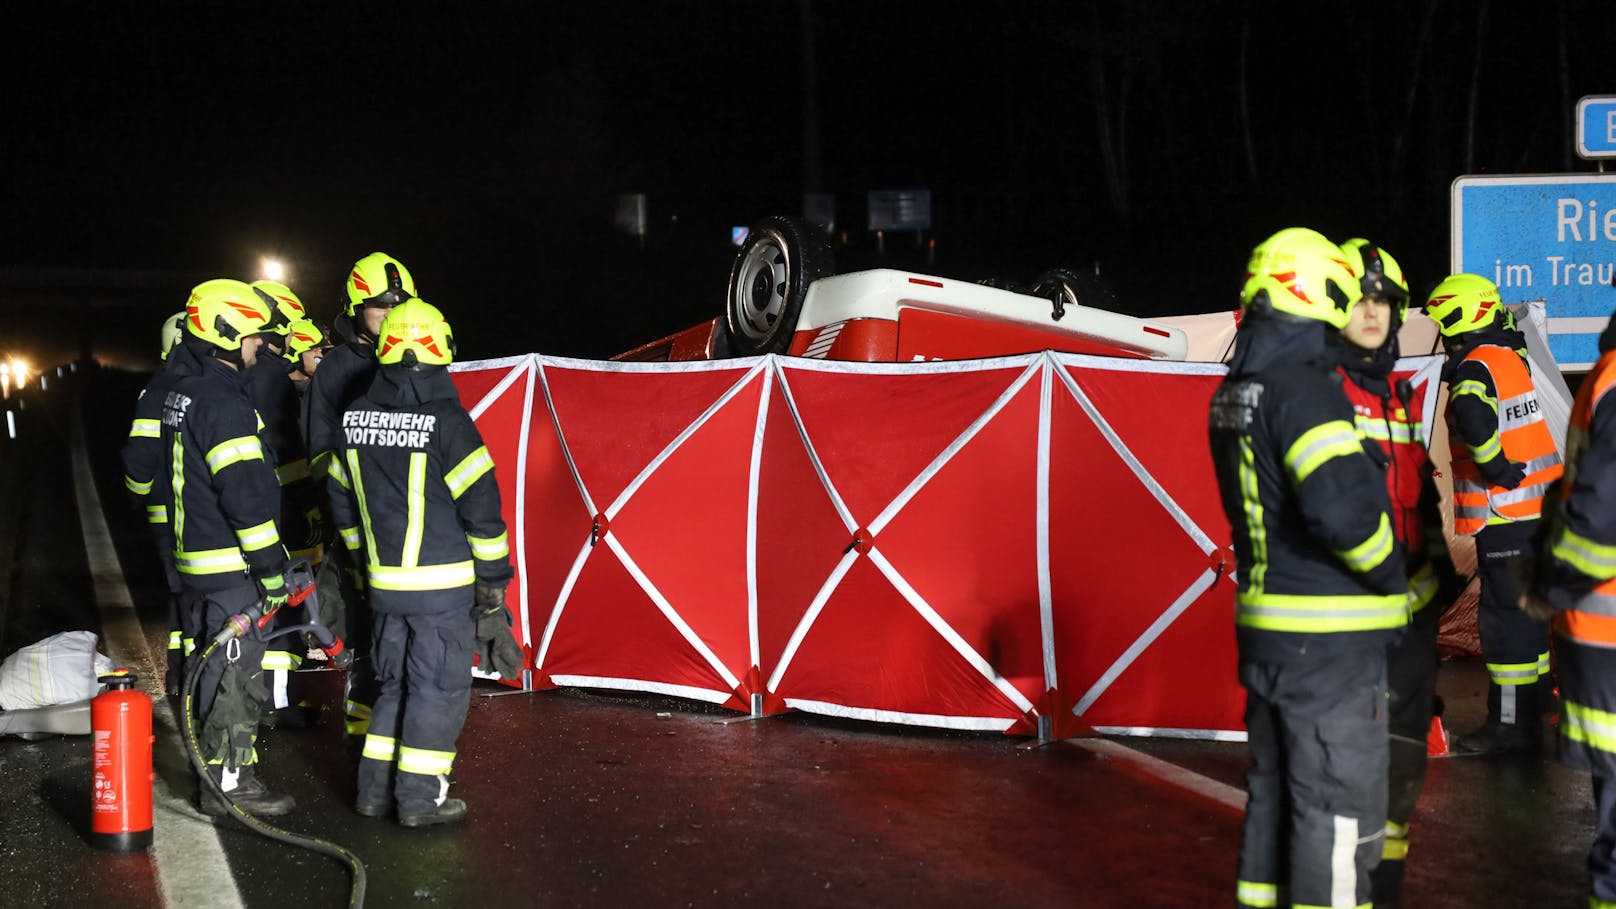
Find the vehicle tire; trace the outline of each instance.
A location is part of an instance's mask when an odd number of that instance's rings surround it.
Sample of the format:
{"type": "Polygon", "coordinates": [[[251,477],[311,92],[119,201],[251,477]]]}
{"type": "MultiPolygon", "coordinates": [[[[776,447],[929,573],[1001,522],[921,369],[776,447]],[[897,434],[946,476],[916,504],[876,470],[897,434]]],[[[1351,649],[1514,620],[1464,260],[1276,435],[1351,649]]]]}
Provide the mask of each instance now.
{"type": "Polygon", "coordinates": [[[734,260],[728,286],[725,326],[734,355],[747,356],[785,352],[789,347],[807,290],[812,281],[834,274],[834,254],[822,230],[807,222],[780,216],[770,216],[754,224],[734,260]]]}
{"type": "Polygon", "coordinates": [[[1111,311],[1119,311],[1118,301],[1115,293],[1106,281],[1095,271],[1056,267],[1041,273],[1034,281],[1027,294],[1052,300],[1059,294],[1064,307],[1083,306],[1111,311]]]}

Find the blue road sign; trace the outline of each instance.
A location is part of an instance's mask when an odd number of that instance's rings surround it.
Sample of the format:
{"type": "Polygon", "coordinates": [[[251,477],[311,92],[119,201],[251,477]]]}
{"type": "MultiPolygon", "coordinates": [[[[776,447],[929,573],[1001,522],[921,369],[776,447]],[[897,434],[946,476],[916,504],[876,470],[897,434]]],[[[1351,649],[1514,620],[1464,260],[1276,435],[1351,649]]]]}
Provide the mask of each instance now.
{"type": "Polygon", "coordinates": [[[1579,100],[1576,110],[1576,122],[1577,149],[1580,156],[1586,159],[1616,157],[1616,96],[1586,96],[1579,100]]]}
{"type": "Polygon", "coordinates": [[[1587,370],[1597,358],[1597,339],[1616,307],[1616,289],[1610,286],[1616,268],[1616,175],[1465,176],[1454,181],[1451,192],[1451,262],[1453,271],[1479,274],[1496,282],[1506,304],[1543,298],[1547,315],[1550,349],[1563,370],[1587,370]]]}

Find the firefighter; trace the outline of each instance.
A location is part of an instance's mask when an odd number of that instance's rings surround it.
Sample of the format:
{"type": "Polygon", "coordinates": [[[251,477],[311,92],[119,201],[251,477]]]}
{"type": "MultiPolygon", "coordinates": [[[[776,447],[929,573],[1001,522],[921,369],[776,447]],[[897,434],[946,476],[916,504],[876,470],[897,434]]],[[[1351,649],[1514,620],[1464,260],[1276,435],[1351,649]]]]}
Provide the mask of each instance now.
{"type": "Polygon", "coordinates": [[[1454,533],[1475,536],[1480,592],[1478,623],[1483,656],[1490,676],[1486,721],[1477,730],[1454,739],[1455,751],[1480,754],[1539,751],[1540,723],[1552,686],[1539,680],[1550,671],[1547,626],[1518,610],[1520,561],[1529,556],[1545,494],[1562,474],[1562,460],[1540,410],[1521,335],[1492,281],[1473,274],[1452,274],[1432,291],[1425,307],[1441,333],[1448,360],[1444,372],[1450,395],[1446,411],[1452,460],[1454,533]]]}
{"type": "Polygon", "coordinates": [[[1443,533],[1439,502],[1417,402],[1407,381],[1390,380],[1399,353],[1398,333],[1405,320],[1410,296],[1406,277],[1395,257],[1366,239],[1351,239],[1342,244],[1349,265],[1359,276],[1363,298],[1353,307],[1342,333],[1341,385],[1353,407],[1358,435],[1376,443],[1386,463],[1386,481],[1393,532],[1402,551],[1409,578],[1409,606],[1412,613],[1407,631],[1390,648],[1387,655],[1389,751],[1387,820],[1381,862],[1372,875],[1375,904],[1394,904],[1399,900],[1408,847],[1410,822],[1423,785],[1427,761],[1427,735],[1432,718],[1439,661],[1436,643],[1440,616],[1456,595],[1459,586],[1443,533]]]}
{"type": "MultiPolygon", "coordinates": [[[[345,409],[366,391],[376,373],[376,340],[381,324],[391,307],[414,297],[416,289],[412,275],[402,263],[385,253],[374,252],[355,262],[345,282],[345,307],[339,323],[350,339],[325,354],[304,398],[303,423],[312,476],[318,481],[326,476],[327,466],[342,436],[341,423],[345,409]]],[[[344,700],[347,733],[353,738],[366,735],[378,689],[373,666],[362,651],[372,638],[370,609],[363,586],[364,571],[350,561],[345,547],[333,547],[317,585],[322,592],[322,605],[339,605],[341,620],[334,628],[345,640],[357,643],[356,658],[347,673],[344,700]]]]}
{"type": "Polygon", "coordinates": [[[1353,407],[1341,389],[1331,339],[1363,292],[1341,249],[1314,231],[1289,227],[1254,249],[1242,293],[1243,316],[1230,369],[1212,400],[1209,434],[1216,476],[1239,567],[1235,614],[1240,679],[1248,694],[1245,718],[1252,757],[1236,894],[1239,906],[1362,906],[1371,900],[1369,872],[1380,860],[1387,799],[1386,649],[1408,620],[1407,580],[1389,517],[1385,475],[1356,433],[1353,407]]]}
{"type": "Polygon", "coordinates": [[[1558,502],[1551,503],[1534,593],[1522,599],[1521,608],[1537,619],[1549,619],[1561,642],[1557,652],[1564,707],[1559,724],[1561,757],[1569,766],[1590,771],[1596,810],[1596,832],[1588,860],[1592,881],[1591,906],[1600,909],[1616,908],[1616,391],[1616,318],[1611,319],[1599,340],[1600,358],[1582,382],[1571,412],[1566,447],[1566,465],[1558,502]]]}
{"type": "Polygon", "coordinates": [[[166,318],[162,324],[160,339],[161,366],[138,396],[130,431],[121,451],[125,474],[125,486],[148,525],[158,550],[168,592],[169,632],[167,646],[165,689],[168,696],[177,697],[181,692],[185,658],[195,647],[194,637],[186,635],[180,620],[180,581],[173,562],[173,539],[170,525],[163,451],[160,444],[162,407],[168,390],[176,379],[170,354],[182,337],[186,312],[182,310],[166,318]]]}
{"type": "MultiPolygon", "coordinates": [[[[323,526],[319,509],[320,485],[311,478],[300,422],[301,398],[292,377],[294,365],[289,358],[291,326],[306,320],[306,309],[294,290],[282,283],[260,279],[251,285],[266,303],[276,308],[287,325],[287,334],[266,333],[256,363],[246,371],[248,394],[264,425],[259,435],[272,459],[282,498],[278,527],[292,559],[306,558],[314,567],[320,565],[323,549],[323,526]]],[[[264,677],[269,694],[263,721],[270,726],[308,727],[318,719],[318,713],[293,690],[293,673],[300,668],[308,650],[300,637],[288,636],[272,641],[263,656],[264,677]]],[[[302,620],[288,612],[277,619],[276,629],[302,620]]]]}
{"type": "Polygon", "coordinates": [[[464,801],[446,797],[456,743],[468,709],[474,651],[491,647],[491,667],[507,678],[520,671],[522,656],[509,632],[510,614],[504,603],[504,591],[513,573],[491,458],[445,369],[454,355],[453,331],[436,308],[418,298],[393,306],[380,327],[377,357],[380,368],[368,391],[345,411],[337,452],[328,465],[334,516],[341,539],[365,568],[375,618],[372,656],[380,686],[359,765],[356,810],[363,816],[382,816],[395,807],[400,825],[414,827],[458,822],[467,814],[464,801]]]}
{"type": "MultiPolygon", "coordinates": [[[[288,329],[286,358],[292,365],[289,375],[298,394],[300,403],[306,395],[312,378],[325,355],[331,348],[327,332],[318,324],[306,318],[294,321],[288,329]]],[[[301,405],[299,420],[301,424],[301,405]]]]}
{"type": "MultiPolygon", "coordinates": [[[[253,288],[239,280],[215,279],[196,286],[187,305],[186,335],[171,357],[178,377],[164,398],[160,450],[170,452],[168,485],[174,536],[174,561],[182,583],[182,607],[205,641],[218,633],[228,618],[258,604],[270,616],[289,601],[286,573],[289,563],[277,526],[281,499],[276,476],[258,434],[260,422],[246,391],[246,371],[255,364],[264,333],[284,331],[284,317],[253,288]]],[[[257,775],[256,729],[265,691],[261,677],[264,645],[251,635],[237,639],[200,669],[198,712],[201,756],[213,781],[243,810],[266,817],[288,813],[295,804],[289,795],[272,793],[257,775]]],[[[205,787],[200,808],[212,817],[227,814],[228,806],[205,787]]]]}

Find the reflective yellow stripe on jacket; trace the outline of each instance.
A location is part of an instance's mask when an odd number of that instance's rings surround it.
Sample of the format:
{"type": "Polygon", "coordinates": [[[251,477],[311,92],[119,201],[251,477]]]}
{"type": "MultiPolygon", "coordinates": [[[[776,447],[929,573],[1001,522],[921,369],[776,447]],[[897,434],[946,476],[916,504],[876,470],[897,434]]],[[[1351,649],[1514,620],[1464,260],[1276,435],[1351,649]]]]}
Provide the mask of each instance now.
{"type": "Polygon", "coordinates": [[[369,584],[376,589],[404,591],[415,590],[440,590],[469,586],[475,583],[474,561],[468,560],[463,562],[435,565],[403,567],[387,566],[372,563],[367,568],[369,584]]]}
{"type": "Polygon", "coordinates": [[[233,464],[251,460],[264,460],[262,446],[258,438],[249,436],[231,439],[217,445],[209,451],[204,459],[211,473],[216,475],[225,468],[233,464]]]}
{"type": "Polygon", "coordinates": [[[1403,627],[1407,623],[1409,612],[1407,595],[1299,595],[1244,592],[1236,595],[1236,625],[1263,630],[1306,633],[1368,631],[1403,627]]]}
{"type": "Polygon", "coordinates": [[[505,559],[509,556],[508,533],[503,532],[496,537],[492,538],[482,538],[467,534],[467,539],[475,559],[486,561],[492,561],[505,559]]]}
{"type": "Polygon", "coordinates": [[[486,446],[480,446],[446,474],[444,478],[453,498],[457,499],[475,482],[495,466],[486,446]]]}
{"type": "Polygon", "coordinates": [[[175,554],[175,565],[178,571],[187,574],[196,575],[246,571],[248,567],[239,548],[229,548],[192,552],[176,549],[175,554]]]}
{"type": "Polygon", "coordinates": [[[1284,457],[1284,463],[1296,485],[1300,485],[1313,472],[1333,458],[1360,454],[1364,451],[1353,424],[1342,419],[1321,424],[1302,434],[1290,447],[1284,457]]]}

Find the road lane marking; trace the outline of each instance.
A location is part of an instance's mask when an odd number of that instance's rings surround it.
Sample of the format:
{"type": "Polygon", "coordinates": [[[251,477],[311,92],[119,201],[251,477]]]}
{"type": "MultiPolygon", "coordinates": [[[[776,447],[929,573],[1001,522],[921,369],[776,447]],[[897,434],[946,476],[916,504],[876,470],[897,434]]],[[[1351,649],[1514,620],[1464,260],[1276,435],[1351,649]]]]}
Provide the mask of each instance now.
{"type": "MultiPolygon", "coordinates": [[[[153,720],[158,733],[154,756],[164,768],[182,768],[181,775],[189,780],[190,768],[180,743],[181,734],[163,696],[157,663],[153,660],[132,601],[92,477],[84,439],[82,411],[75,405],[70,434],[73,474],[79,518],[107,648],[116,662],[139,666],[143,690],[154,699],[153,720]]],[[[175,792],[161,772],[154,779],[154,838],[150,853],[164,906],[204,909],[235,909],[244,905],[214,825],[193,809],[188,800],[175,792]]]]}
{"type": "Polygon", "coordinates": [[[1243,813],[1246,807],[1247,795],[1243,790],[1113,741],[1102,739],[1069,739],[1069,743],[1100,755],[1129,763],[1146,773],[1178,788],[1186,790],[1243,813]]]}

